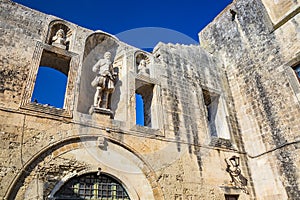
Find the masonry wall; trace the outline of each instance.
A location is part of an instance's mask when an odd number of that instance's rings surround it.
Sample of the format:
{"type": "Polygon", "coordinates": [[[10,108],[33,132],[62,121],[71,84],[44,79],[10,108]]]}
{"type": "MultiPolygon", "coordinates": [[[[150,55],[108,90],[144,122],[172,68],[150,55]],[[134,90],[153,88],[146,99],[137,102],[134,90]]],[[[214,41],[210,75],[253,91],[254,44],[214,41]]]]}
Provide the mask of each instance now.
{"type": "Polygon", "coordinates": [[[125,187],[131,199],[225,199],[225,194],[239,195],[239,199],[297,199],[299,191],[299,125],[299,85],[289,66],[299,61],[297,37],[298,19],[296,15],[275,30],[263,4],[259,1],[250,2],[243,0],[236,1],[222,13],[200,33],[201,47],[159,43],[151,54],[129,46],[108,33],[88,30],[58,18],[38,12],[6,0],[0,3],[0,143],[0,198],[9,199],[51,199],[64,183],[73,177],[92,172],[101,172],[117,178],[125,187]],[[70,64],[64,109],[59,109],[31,102],[31,97],[39,64],[43,49],[58,55],[70,58],[70,64]],[[90,84],[94,77],[92,67],[103,55],[106,51],[110,51],[114,60],[114,67],[118,68],[119,75],[112,101],[112,109],[114,117],[101,113],[89,113],[95,90],[90,84]],[[135,92],[141,85],[151,85],[152,92],[151,127],[135,125],[135,92]],[[220,130],[225,130],[214,136],[210,132],[207,107],[204,103],[211,101],[206,98],[208,94],[218,94],[218,106],[222,108],[220,130]],[[242,176],[248,180],[246,185],[235,185],[226,171],[226,160],[234,155],[240,157],[240,165],[242,176]],[[71,41],[68,51],[48,44],[57,24],[67,28],[71,41]],[[149,75],[137,73],[137,54],[146,57],[149,75]],[[230,7],[238,14],[232,22],[230,7]]]}
{"type": "Polygon", "coordinates": [[[279,3],[275,1],[243,1],[235,1],[229,6],[211,23],[199,34],[202,47],[219,58],[224,62],[224,69],[227,74],[239,125],[246,150],[255,190],[255,199],[299,199],[299,115],[299,83],[291,67],[299,62],[299,18],[299,14],[295,10],[299,9],[299,3],[290,1],[283,1],[279,3]],[[236,13],[235,17],[231,16],[232,10],[236,13]],[[277,13],[276,9],[282,11],[277,13]]]}
{"type": "MultiPolygon", "coordinates": [[[[224,194],[236,194],[240,195],[240,199],[247,199],[253,197],[253,193],[249,174],[246,163],[247,159],[243,154],[243,144],[240,137],[233,108],[230,103],[232,98],[227,84],[226,77],[222,69],[222,63],[215,57],[209,54],[198,46],[191,46],[168,44],[158,44],[154,51],[154,56],[159,59],[162,82],[163,105],[166,114],[165,124],[169,125],[165,129],[167,137],[172,137],[178,142],[177,147],[178,151],[187,151],[190,155],[185,157],[193,157],[197,158],[197,164],[192,173],[185,171],[181,173],[180,177],[183,177],[183,181],[175,184],[170,184],[168,188],[167,192],[178,191],[178,187],[185,191],[198,191],[194,199],[225,199],[224,194]],[[226,103],[227,119],[227,124],[230,128],[230,139],[227,140],[221,137],[215,137],[211,136],[208,128],[207,111],[204,102],[203,88],[213,92],[218,92],[226,103]],[[224,160],[236,154],[241,157],[241,162],[242,174],[250,181],[246,189],[249,194],[247,194],[237,187],[233,186],[230,182],[229,176],[226,177],[226,164],[224,160]]],[[[187,168],[188,162],[181,163],[183,169],[187,168]]],[[[186,198],[185,192],[182,198],[186,198]]],[[[172,172],[179,173],[172,169],[172,172]]]]}
{"type": "Polygon", "coordinates": [[[225,199],[224,194],[239,194],[241,199],[249,199],[253,196],[252,183],[247,184],[249,195],[231,184],[224,159],[236,155],[240,156],[242,173],[247,179],[251,180],[247,165],[247,158],[243,156],[243,145],[238,135],[238,129],[227,82],[220,60],[208,54],[197,46],[182,46],[159,44],[154,55],[142,51],[147,58],[150,76],[137,74],[135,57],[140,50],[123,43],[113,36],[100,31],[94,32],[57,18],[44,14],[6,0],[1,2],[0,21],[1,34],[0,73],[1,77],[0,92],[0,127],[1,139],[0,198],[9,199],[51,199],[64,183],[71,178],[87,173],[96,172],[101,168],[101,172],[117,178],[124,186],[132,199],[225,199]],[[70,64],[64,109],[60,109],[32,102],[31,98],[37,71],[43,50],[59,55],[70,58],[70,64]],[[105,114],[90,114],[89,109],[95,90],[89,85],[94,76],[90,69],[106,51],[111,51],[114,61],[114,66],[119,68],[119,78],[113,98],[113,109],[114,119],[105,114]],[[210,91],[217,92],[222,100],[226,117],[226,124],[230,131],[227,139],[210,136],[207,125],[207,114],[203,97],[203,88],[210,91]],[[135,124],[135,91],[137,86],[144,83],[153,85],[152,114],[152,127],[139,126],[135,124]],[[58,23],[68,31],[71,42],[68,50],[60,49],[48,43],[58,23]]]}

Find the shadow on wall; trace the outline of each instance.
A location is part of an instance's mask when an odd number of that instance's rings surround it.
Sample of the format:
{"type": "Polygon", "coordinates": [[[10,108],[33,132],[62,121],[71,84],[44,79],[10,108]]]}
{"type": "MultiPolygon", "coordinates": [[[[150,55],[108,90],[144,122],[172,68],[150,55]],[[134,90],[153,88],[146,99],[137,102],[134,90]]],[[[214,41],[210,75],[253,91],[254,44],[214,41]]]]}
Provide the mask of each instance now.
{"type": "MultiPolygon", "coordinates": [[[[104,33],[94,33],[89,36],[86,40],[83,60],[82,65],[82,70],[81,74],[79,91],[77,111],[88,115],[90,107],[93,103],[94,95],[96,91],[96,87],[92,87],[91,83],[95,77],[96,73],[92,71],[92,67],[95,65],[98,60],[103,58],[105,52],[111,52],[111,61],[113,62],[116,57],[117,52],[119,45],[117,40],[111,36],[104,33]]],[[[119,101],[119,97],[115,99],[116,95],[112,95],[112,101],[114,102],[114,106],[112,108],[113,114],[117,108],[117,105],[119,101]]],[[[123,84],[118,81],[115,86],[115,90],[120,96],[120,86],[123,84]]]]}
{"type": "MultiPolygon", "coordinates": [[[[118,107],[119,101],[120,103],[121,92],[122,82],[119,78],[118,76],[116,80],[114,92],[112,93],[111,102],[111,111],[112,111],[114,115],[118,107]]],[[[119,71],[120,69],[116,67],[114,67],[114,72],[117,72],[120,76],[120,71],[119,71]]]]}

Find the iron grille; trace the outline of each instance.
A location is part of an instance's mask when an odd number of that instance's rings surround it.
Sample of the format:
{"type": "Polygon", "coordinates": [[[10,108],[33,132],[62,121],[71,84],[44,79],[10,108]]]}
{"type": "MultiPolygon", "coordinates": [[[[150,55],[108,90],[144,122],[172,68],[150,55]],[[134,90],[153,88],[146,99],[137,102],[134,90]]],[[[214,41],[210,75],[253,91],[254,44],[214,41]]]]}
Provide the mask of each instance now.
{"type": "Polygon", "coordinates": [[[103,200],[130,200],[129,196],[123,186],[116,180],[108,175],[102,174],[98,177],[96,173],[91,173],[93,174],[88,174],[73,178],[68,181],[55,195],[55,199],[62,200],[82,200],[86,199],[103,200]]]}

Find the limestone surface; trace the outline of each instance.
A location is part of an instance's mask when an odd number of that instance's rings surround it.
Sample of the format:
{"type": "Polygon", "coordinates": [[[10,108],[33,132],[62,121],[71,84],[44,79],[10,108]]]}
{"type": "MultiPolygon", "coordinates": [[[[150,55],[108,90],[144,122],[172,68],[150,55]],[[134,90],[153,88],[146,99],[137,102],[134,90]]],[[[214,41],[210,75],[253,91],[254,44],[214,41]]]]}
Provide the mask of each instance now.
{"type": "Polygon", "coordinates": [[[300,63],[299,2],[290,0],[275,1],[267,0],[235,0],[199,33],[200,45],[158,44],[151,54],[124,43],[114,36],[104,32],[89,30],[59,18],[36,11],[8,0],[1,0],[0,5],[0,199],[10,200],[15,199],[98,199],[102,197],[113,199],[150,200],[196,200],[200,199],[229,200],[249,200],[300,199],[300,78],[295,72],[300,63]],[[38,71],[41,66],[47,66],[67,76],[63,108],[40,103],[32,98],[38,71]],[[136,94],[143,98],[144,125],[136,125],[136,94]],[[97,75],[103,75],[102,67],[108,69],[111,76],[116,73],[113,83],[109,83],[110,79],[96,80],[95,88],[91,84],[97,75]],[[102,89],[109,85],[114,90],[103,96],[102,89]],[[108,186],[103,177],[109,177],[116,182],[108,186]],[[110,52],[109,62],[102,62],[98,63],[105,55],[110,52]],[[103,111],[90,112],[91,106],[103,111]],[[124,188],[128,197],[120,196],[124,188]],[[109,188],[104,195],[103,183],[109,188]],[[93,71],[93,66],[100,67],[93,71]]]}

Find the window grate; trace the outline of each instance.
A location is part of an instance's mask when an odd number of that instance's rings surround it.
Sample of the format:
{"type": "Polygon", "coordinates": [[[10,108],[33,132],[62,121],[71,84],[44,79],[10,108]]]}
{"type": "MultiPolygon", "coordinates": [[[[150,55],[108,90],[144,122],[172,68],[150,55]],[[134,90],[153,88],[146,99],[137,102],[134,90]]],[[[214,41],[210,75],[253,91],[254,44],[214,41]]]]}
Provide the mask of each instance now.
{"type": "Polygon", "coordinates": [[[83,176],[73,178],[68,181],[55,195],[55,199],[61,199],[59,200],[68,199],[80,200],[84,199],[105,200],[130,200],[129,196],[124,188],[117,180],[104,174],[97,176],[95,172],[94,174],[81,175],[83,176]]]}

